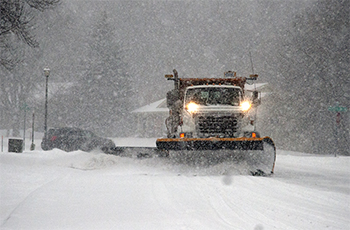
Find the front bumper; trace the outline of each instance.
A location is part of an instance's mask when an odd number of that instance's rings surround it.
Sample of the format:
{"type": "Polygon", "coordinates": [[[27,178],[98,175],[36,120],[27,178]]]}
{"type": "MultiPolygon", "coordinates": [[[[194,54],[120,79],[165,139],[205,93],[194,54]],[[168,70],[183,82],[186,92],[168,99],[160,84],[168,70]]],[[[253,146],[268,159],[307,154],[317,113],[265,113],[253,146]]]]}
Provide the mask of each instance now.
{"type": "Polygon", "coordinates": [[[157,139],[156,144],[158,149],[163,150],[221,150],[225,149],[234,150],[263,150],[263,142],[273,143],[269,137],[259,138],[247,138],[243,137],[241,138],[163,138],[157,139]]]}

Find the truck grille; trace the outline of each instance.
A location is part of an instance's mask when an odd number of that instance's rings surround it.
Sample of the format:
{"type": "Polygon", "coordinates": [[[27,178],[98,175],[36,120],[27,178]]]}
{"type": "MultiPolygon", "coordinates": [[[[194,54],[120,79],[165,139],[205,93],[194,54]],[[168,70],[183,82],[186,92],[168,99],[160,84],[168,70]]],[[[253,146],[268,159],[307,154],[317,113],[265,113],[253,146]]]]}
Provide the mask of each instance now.
{"type": "Polygon", "coordinates": [[[205,136],[216,136],[233,137],[235,132],[237,132],[238,123],[236,117],[228,116],[214,117],[216,116],[199,116],[198,119],[198,130],[199,134],[201,134],[205,136]]]}

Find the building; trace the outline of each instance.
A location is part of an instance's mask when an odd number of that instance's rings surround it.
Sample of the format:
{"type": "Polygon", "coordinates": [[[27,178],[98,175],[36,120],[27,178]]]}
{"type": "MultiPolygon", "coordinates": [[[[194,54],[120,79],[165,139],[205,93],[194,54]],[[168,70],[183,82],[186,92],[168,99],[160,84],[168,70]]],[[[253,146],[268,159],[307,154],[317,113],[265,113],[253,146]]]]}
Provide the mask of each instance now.
{"type": "Polygon", "coordinates": [[[134,115],[137,122],[136,132],[139,137],[159,137],[166,136],[166,132],[165,119],[168,117],[169,111],[166,105],[166,98],[162,99],[142,107],[132,111],[133,117],[134,115]]]}

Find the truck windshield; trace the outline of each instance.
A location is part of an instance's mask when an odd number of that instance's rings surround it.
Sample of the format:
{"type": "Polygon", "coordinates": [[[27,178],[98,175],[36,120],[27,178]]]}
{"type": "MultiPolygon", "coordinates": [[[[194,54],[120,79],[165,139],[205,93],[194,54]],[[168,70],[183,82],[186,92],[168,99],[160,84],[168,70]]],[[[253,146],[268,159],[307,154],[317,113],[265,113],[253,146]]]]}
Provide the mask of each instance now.
{"type": "Polygon", "coordinates": [[[225,105],[238,106],[240,102],[241,94],[241,90],[237,88],[214,87],[205,87],[201,88],[191,88],[187,89],[185,99],[185,103],[187,104],[191,102],[193,102],[200,105],[225,105]]]}

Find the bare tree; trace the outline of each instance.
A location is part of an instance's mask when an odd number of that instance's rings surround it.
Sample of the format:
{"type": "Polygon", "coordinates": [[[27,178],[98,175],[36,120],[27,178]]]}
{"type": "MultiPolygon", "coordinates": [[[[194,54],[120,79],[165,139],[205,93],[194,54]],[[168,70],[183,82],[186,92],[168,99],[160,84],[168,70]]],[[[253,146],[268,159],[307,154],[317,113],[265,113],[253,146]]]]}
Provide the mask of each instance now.
{"type": "Polygon", "coordinates": [[[7,69],[13,69],[18,61],[15,54],[15,42],[17,42],[13,35],[18,39],[22,41],[31,47],[38,47],[38,43],[35,38],[35,37],[31,32],[33,25],[34,14],[34,10],[44,11],[44,10],[52,8],[58,4],[61,0],[0,0],[0,49],[1,53],[0,60],[0,64],[7,69]]]}
{"type": "Polygon", "coordinates": [[[28,95],[34,88],[37,83],[34,79],[36,75],[28,74],[30,68],[35,68],[33,64],[34,59],[23,59],[26,53],[39,45],[35,38],[33,32],[35,13],[49,9],[57,5],[60,0],[0,0],[0,88],[0,122],[2,127],[8,129],[12,128],[13,132],[12,136],[19,136],[20,118],[23,111],[23,104],[30,103],[28,95]]]}
{"type": "Polygon", "coordinates": [[[304,13],[296,16],[291,27],[275,47],[275,51],[278,58],[273,64],[278,71],[275,92],[270,98],[267,104],[271,111],[268,115],[270,124],[268,128],[275,141],[281,143],[283,148],[288,148],[292,150],[320,153],[328,153],[339,152],[339,154],[349,155],[349,124],[346,120],[345,114],[341,115],[342,119],[336,123],[336,113],[328,111],[329,107],[337,104],[349,108],[349,97],[348,90],[350,83],[348,75],[350,67],[348,49],[349,45],[349,1],[343,0],[318,0],[313,6],[304,13]]]}

